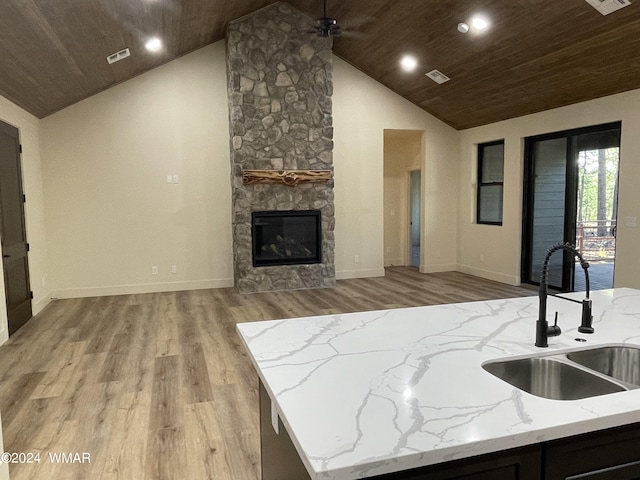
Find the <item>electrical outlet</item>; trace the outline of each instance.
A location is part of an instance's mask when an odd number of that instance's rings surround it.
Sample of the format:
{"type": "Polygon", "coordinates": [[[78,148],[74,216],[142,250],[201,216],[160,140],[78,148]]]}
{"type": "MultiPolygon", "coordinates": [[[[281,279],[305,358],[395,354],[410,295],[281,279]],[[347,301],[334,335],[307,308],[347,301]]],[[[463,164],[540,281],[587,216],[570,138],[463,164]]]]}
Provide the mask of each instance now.
{"type": "Polygon", "coordinates": [[[172,274],[176,274],[177,272],[177,267],[178,266],[175,265],[171,266],[171,272],[172,274]]]}
{"type": "Polygon", "coordinates": [[[152,266],[151,268],[151,272],[153,275],[157,275],[158,273],[158,267],[156,266],[152,266]]]}
{"type": "Polygon", "coordinates": [[[356,264],[360,262],[360,258],[359,255],[355,255],[354,258],[354,263],[356,263],[356,264]]]}

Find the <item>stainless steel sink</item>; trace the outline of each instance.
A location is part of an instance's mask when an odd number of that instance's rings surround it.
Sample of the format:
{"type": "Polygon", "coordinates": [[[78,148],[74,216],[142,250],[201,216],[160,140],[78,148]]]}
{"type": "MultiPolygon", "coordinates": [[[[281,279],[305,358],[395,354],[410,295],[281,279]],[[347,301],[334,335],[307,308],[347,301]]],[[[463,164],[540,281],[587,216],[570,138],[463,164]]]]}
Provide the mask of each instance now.
{"type": "Polygon", "coordinates": [[[628,346],[607,346],[589,350],[585,350],[567,353],[568,359],[585,367],[596,371],[630,385],[640,387],[640,348],[628,346]]]}
{"type": "Polygon", "coordinates": [[[540,356],[514,360],[507,360],[484,363],[483,368],[490,373],[516,387],[533,395],[556,400],[573,400],[628,390],[623,386],[571,363],[559,356],[540,356]]]}

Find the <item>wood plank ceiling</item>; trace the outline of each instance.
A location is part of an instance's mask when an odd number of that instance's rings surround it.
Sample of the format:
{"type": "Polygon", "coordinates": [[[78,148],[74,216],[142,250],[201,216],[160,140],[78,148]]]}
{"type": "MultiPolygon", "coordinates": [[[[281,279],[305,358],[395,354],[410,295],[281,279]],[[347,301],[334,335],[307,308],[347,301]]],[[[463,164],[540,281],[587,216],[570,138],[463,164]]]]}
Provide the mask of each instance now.
{"type": "MultiPolygon", "coordinates": [[[[640,87],[640,1],[604,17],[584,0],[327,0],[328,15],[335,17],[348,33],[334,40],[334,52],[341,58],[456,129],[469,128],[640,87]],[[479,11],[491,21],[491,27],[481,35],[459,33],[455,27],[479,11]],[[398,63],[403,53],[413,54],[419,61],[418,71],[409,74],[400,70],[398,63]],[[436,68],[452,79],[439,86],[423,74],[436,68]]],[[[210,43],[223,39],[227,23],[273,2],[266,0],[0,0],[0,94],[41,119],[74,103],[210,43]],[[144,50],[145,39],[156,34],[166,45],[160,53],[154,55],[144,50]],[[109,66],[107,56],[128,46],[131,57],[109,66]]],[[[290,4],[316,19],[323,12],[320,0],[290,0],[290,4]]]]}

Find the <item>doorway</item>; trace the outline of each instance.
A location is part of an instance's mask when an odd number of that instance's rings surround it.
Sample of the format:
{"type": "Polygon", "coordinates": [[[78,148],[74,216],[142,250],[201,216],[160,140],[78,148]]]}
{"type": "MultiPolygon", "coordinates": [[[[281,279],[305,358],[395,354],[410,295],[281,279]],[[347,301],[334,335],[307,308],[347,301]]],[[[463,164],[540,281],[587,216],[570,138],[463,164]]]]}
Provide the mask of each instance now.
{"type": "Polygon", "coordinates": [[[421,202],[421,170],[413,170],[409,172],[409,225],[410,229],[409,236],[410,243],[409,248],[410,255],[409,264],[414,267],[419,268],[420,264],[420,224],[421,210],[420,206],[421,202]]]}
{"type": "Polygon", "coordinates": [[[384,129],[383,183],[384,263],[385,267],[398,266],[412,266],[419,268],[421,262],[420,253],[421,245],[424,241],[421,237],[421,225],[424,225],[421,192],[422,173],[424,161],[423,139],[425,131],[417,130],[400,130],[384,129]]]}
{"type": "Polygon", "coordinates": [[[31,294],[28,270],[28,261],[27,254],[29,247],[26,238],[24,203],[25,199],[23,191],[20,155],[21,151],[18,129],[0,121],[0,233],[4,275],[8,327],[10,335],[32,317],[31,294]]]}
{"type": "MultiPolygon", "coordinates": [[[[592,289],[612,288],[615,263],[615,248],[619,155],[621,126],[620,122],[607,124],[527,138],[525,142],[525,175],[522,276],[523,282],[539,284],[541,269],[547,251],[554,243],[563,242],[574,244],[590,264],[589,273],[592,289]]],[[[560,291],[584,291],[586,287],[582,270],[570,254],[564,252],[551,257],[549,267],[549,286],[560,291]]]]}

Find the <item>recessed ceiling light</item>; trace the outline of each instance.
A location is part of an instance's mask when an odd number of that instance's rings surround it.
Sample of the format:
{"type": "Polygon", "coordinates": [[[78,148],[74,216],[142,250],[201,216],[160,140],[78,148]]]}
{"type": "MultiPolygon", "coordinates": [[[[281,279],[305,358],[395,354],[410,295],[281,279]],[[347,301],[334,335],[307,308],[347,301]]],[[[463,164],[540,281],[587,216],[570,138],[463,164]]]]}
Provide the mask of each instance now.
{"type": "Polygon", "coordinates": [[[457,29],[459,32],[463,33],[467,33],[469,30],[469,25],[463,22],[462,22],[458,24],[457,29]]]}
{"type": "Polygon", "coordinates": [[[418,62],[417,62],[416,58],[412,56],[407,55],[402,58],[400,63],[402,68],[406,71],[409,72],[414,71],[417,67],[418,62]]]}
{"type": "Polygon", "coordinates": [[[475,29],[479,31],[483,31],[487,29],[489,27],[489,23],[484,17],[478,16],[474,16],[471,20],[471,24],[475,29]]]}
{"type": "Polygon", "coordinates": [[[161,50],[162,48],[162,42],[159,38],[155,37],[150,39],[145,43],[145,47],[148,51],[153,52],[157,52],[161,50]]]}

